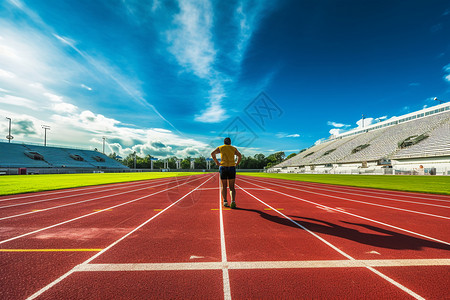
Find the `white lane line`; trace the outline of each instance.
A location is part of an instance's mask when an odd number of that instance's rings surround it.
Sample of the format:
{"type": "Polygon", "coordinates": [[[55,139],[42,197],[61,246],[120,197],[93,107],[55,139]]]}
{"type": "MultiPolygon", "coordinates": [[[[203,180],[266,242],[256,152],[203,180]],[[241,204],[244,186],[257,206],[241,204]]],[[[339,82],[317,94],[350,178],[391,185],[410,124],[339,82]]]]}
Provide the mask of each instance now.
{"type": "MultiPolygon", "coordinates": [[[[26,198],[37,197],[52,195],[66,193],[71,193],[80,191],[96,189],[103,188],[108,189],[112,187],[110,186],[115,186],[119,185],[121,188],[125,188],[131,186],[136,182],[142,182],[142,180],[138,181],[127,182],[117,183],[111,183],[99,185],[92,186],[84,188],[79,187],[71,188],[66,188],[62,190],[47,192],[48,193],[42,192],[34,192],[19,196],[12,197],[3,199],[0,199],[0,202],[8,201],[26,198]]],[[[160,182],[166,179],[172,178],[174,177],[168,177],[166,178],[150,179],[144,180],[148,182],[142,184],[147,184],[156,181],[160,182]]],[[[64,197],[70,197],[70,195],[64,197]]]]}
{"type": "MultiPolygon", "coordinates": [[[[343,193],[347,195],[352,195],[368,197],[387,200],[398,202],[402,202],[415,204],[422,205],[438,207],[443,208],[450,209],[450,206],[441,205],[429,203],[420,202],[405,200],[398,199],[386,197],[376,196],[364,194],[357,193],[353,193],[346,191],[337,190],[328,188],[326,189],[313,186],[303,185],[297,185],[290,183],[286,182],[282,184],[285,184],[291,187],[315,189],[317,190],[328,191],[339,193],[343,193]]],[[[255,181],[263,183],[276,184],[269,181],[270,182],[265,182],[261,180],[256,180],[255,178],[255,181]]],[[[305,191],[301,189],[297,189],[303,191],[305,191]]]]}
{"type": "MultiPolygon", "coordinates": [[[[31,214],[39,213],[59,208],[88,202],[106,198],[113,197],[124,194],[129,194],[129,193],[147,189],[151,187],[147,187],[136,189],[132,191],[127,191],[119,193],[102,196],[90,199],[64,204],[52,207],[36,210],[31,211],[14,215],[3,217],[0,218],[0,221],[3,220],[14,218],[31,214]]],[[[165,185],[168,183],[163,183],[159,184],[150,186],[153,187],[151,188],[165,185]]],[[[193,179],[192,181],[196,180],[197,179],[193,179]]]]}
{"type": "MultiPolygon", "coordinates": [[[[219,192],[219,197],[220,219],[220,229],[221,251],[221,259],[222,263],[226,266],[227,262],[226,247],[224,231],[223,214],[223,205],[221,191],[220,186],[221,188],[221,180],[219,175],[217,175],[218,176],[219,192]]],[[[231,300],[231,290],[229,276],[228,268],[224,267],[223,269],[222,267],[223,281],[224,299],[227,300],[231,300]]]]}
{"type": "MultiPolygon", "coordinates": [[[[450,245],[450,243],[445,241],[440,240],[429,236],[425,235],[412,231],[399,227],[382,222],[355,214],[339,209],[330,207],[328,206],[311,201],[298,197],[281,192],[272,189],[269,191],[274,192],[292,198],[320,207],[321,207],[327,210],[330,210],[338,212],[356,217],[362,219],[375,223],[392,228],[412,234],[418,236],[437,242],[448,245],[450,245]]],[[[257,184],[246,181],[247,182],[251,184],[259,186],[257,184]]],[[[245,180],[240,179],[244,182],[245,180]]]]}
{"type": "MultiPolygon", "coordinates": [[[[80,196],[97,193],[105,192],[109,192],[115,190],[129,188],[139,187],[145,185],[146,187],[144,188],[150,188],[156,186],[164,185],[165,184],[170,183],[170,181],[166,181],[168,182],[163,182],[162,184],[156,185],[149,185],[149,183],[143,183],[134,185],[130,185],[113,188],[107,190],[101,189],[95,191],[77,194],[74,194],[68,195],[52,198],[33,201],[29,202],[13,204],[4,206],[0,206],[0,210],[1,209],[12,207],[21,206],[30,204],[34,204],[42,202],[51,201],[61,199],[67,199],[67,198],[80,196]]],[[[154,183],[160,183],[160,181],[156,182],[151,182],[154,183]]],[[[133,191],[129,191],[127,192],[132,192],[136,190],[131,190],[133,191]]]]}
{"type": "MultiPolygon", "coordinates": [[[[211,187],[213,188],[205,188],[199,189],[199,191],[208,190],[215,190],[219,189],[220,191],[220,186],[219,188],[215,187],[211,187]]],[[[249,190],[268,190],[270,189],[264,188],[246,188],[249,190]]],[[[235,189],[239,189],[241,188],[237,188],[235,189]]]]}
{"type": "MultiPolygon", "coordinates": [[[[342,255],[352,261],[357,261],[355,259],[329,242],[319,236],[305,227],[279,211],[275,210],[275,212],[281,215],[285,218],[304,230],[311,234],[342,255]]],[[[419,295],[411,290],[392,279],[380,272],[368,266],[364,267],[396,286],[416,299],[425,299],[419,295]]],[[[273,209],[274,208],[250,193],[244,189],[241,189],[246,193],[252,197],[266,206],[273,209]]]]}
{"type": "Polygon", "coordinates": [[[77,266],[75,272],[108,272],[131,271],[160,271],[183,270],[217,270],[226,268],[235,270],[270,269],[291,269],[318,268],[322,269],[331,268],[353,268],[376,267],[407,267],[430,266],[450,266],[450,259],[388,259],[384,260],[323,260],[301,261],[252,261],[228,262],[225,264],[221,262],[203,262],[181,263],[140,263],[118,264],[86,264],[77,266]]]}
{"type": "Polygon", "coordinates": [[[52,225],[30,232],[17,236],[4,240],[0,241],[0,244],[3,244],[7,242],[21,238],[27,236],[43,231],[62,225],[96,214],[125,205],[131,203],[141,200],[166,191],[169,190],[176,188],[180,186],[199,179],[200,178],[196,178],[191,181],[188,181],[182,184],[169,188],[141,197],[125,202],[97,211],[87,214],[68,220],[52,225]]]}
{"type": "MultiPolygon", "coordinates": [[[[450,196],[446,195],[438,194],[425,194],[431,197],[416,196],[421,192],[404,192],[396,190],[390,190],[385,192],[381,190],[377,190],[373,187],[370,191],[370,188],[357,187],[337,185],[333,184],[320,183],[316,183],[303,181],[283,180],[284,181],[292,181],[288,183],[293,186],[308,187],[313,188],[320,187],[324,188],[325,187],[331,186],[336,189],[347,191],[357,191],[367,193],[382,195],[395,196],[402,197],[419,199],[435,201],[442,202],[450,202],[450,196]],[[445,197],[445,199],[439,199],[435,197],[445,197]]],[[[274,182],[278,183],[282,179],[274,180],[269,179],[275,179],[277,178],[263,177],[257,177],[259,178],[265,178],[269,181],[261,181],[264,182],[274,182]]],[[[248,177],[257,178],[250,176],[246,176],[248,177]]],[[[287,182],[282,182],[287,184],[287,182]]]]}
{"type": "Polygon", "coordinates": [[[63,280],[79,269],[81,269],[90,262],[113,247],[126,238],[141,228],[179,202],[190,194],[197,190],[201,186],[213,178],[215,176],[210,176],[207,180],[202,183],[196,188],[192,190],[157,214],[153,216],[149,219],[132,230],[105,248],[101,251],[85,261],[79,265],[76,266],[65,274],[60,277],[46,286],[27,298],[29,300],[34,299],[38,297],[51,288],[56,285],[63,280]]]}
{"type": "MultiPolygon", "coordinates": [[[[432,217],[450,220],[450,217],[446,217],[444,216],[427,213],[419,211],[402,208],[391,206],[380,204],[369,202],[358,200],[341,197],[325,194],[310,191],[283,185],[274,183],[268,183],[272,185],[273,185],[287,189],[298,191],[301,191],[307,193],[314,194],[327,197],[334,198],[347,201],[358,203],[382,207],[395,210],[405,211],[411,213],[432,217]]],[[[242,180],[249,183],[251,183],[251,181],[242,180]]]]}
{"type": "Polygon", "coordinates": [[[378,190],[374,188],[370,189],[371,188],[355,187],[338,185],[326,184],[316,184],[309,182],[302,182],[306,186],[319,186],[328,185],[332,186],[337,189],[346,190],[351,190],[355,191],[356,190],[366,193],[393,196],[412,198],[419,199],[435,201],[446,202],[450,202],[450,196],[441,194],[431,194],[416,192],[404,192],[396,190],[392,190],[386,191],[378,190]],[[424,194],[424,196],[418,196],[418,194],[424,194]],[[438,198],[435,197],[442,197],[444,199],[438,198]],[[425,197],[426,194],[430,197],[425,197]]]}
{"type": "MultiPolygon", "coordinates": [[[[411,213],[423,215],[450,220],[450,217],[443,216],[417,211],[406,209],[390,206],[379,204],[368,202],[357,200],[347,198],[320,193],[292,187],[280,185],[280,184],[269,183],[269,184],[280,187],[294,190],[323,196],[342,200],[352,202],[364,204],[368,205],[381,207],[390,209],[395,210],[403,211],[411,213]]],[[[244,181],[256,185],[250,181],[242,180],[244,181]]]]}

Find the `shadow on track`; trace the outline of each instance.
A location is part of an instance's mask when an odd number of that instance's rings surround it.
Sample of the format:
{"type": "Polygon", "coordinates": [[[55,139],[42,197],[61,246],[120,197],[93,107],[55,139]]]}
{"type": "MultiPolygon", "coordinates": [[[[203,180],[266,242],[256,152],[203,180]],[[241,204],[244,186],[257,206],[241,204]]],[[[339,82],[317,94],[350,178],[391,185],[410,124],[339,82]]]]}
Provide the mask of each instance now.
{"type": "MultiPolygon", "coordinates": [[[[366,224],[340,221],[345,224],[362,227],[375,233],[362,232],[358,230],[329,222],[312,218],[308,218],[296,216],[288,216],[296,222],[311,231],[316,233],[334,236],[350,240],[362,244],[383,248],[397,250],[414,250],[419,251],[425,248],[432,248],[446,250],[450,251],[450,246],[442,243],[436,242],[421,238],[412,236],[366,224]]],[[[259,210],[240,208],[236,208],[236,210],[247,211],[258,213],[262,218],[275,223],[303,230],[303,229],[284,217],[270,214],[259,210]]]]}

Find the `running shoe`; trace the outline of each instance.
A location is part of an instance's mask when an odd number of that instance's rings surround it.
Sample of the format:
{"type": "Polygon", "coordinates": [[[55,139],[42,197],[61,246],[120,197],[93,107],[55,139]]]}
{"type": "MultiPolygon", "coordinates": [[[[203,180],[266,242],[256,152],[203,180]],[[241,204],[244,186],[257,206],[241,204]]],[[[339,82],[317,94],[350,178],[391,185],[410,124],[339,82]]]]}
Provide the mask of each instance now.
{"type": "Polygon", "coordinates": [[[224,207],[228,207],[228,202],[226,201],[224,201],[223,204],[224,207]]]}
{"type": "Polygon", "coordinates": [[[236,208],[236,202],[234,201],[232,201],[230,206],[232,209],[236,208]]]}

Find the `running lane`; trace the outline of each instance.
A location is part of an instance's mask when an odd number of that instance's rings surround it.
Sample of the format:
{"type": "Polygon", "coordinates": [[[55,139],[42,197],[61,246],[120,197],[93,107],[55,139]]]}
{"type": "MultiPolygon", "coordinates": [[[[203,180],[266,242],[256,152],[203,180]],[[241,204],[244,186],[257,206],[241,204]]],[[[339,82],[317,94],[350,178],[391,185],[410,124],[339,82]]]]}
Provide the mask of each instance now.
{"type": "MultiPolygon", "coordinates": [[[[303,226],[299,226],[282,214],[289,214],[293,205],[291,199],[282,199],[271,192],[263,189],[258,190],[253,186],[238,179],[238,186],[243,189],[238,190],[238,209],[224,212],[225,237],[230,268],[229,272],[232,297],[238,299],[246,298],[250,296],[256,298],[325,298],[329,299],[358,298],[375,299],[384,298],[409,299],[410,295],[363,266],[348,268],[342,266],[349,264],[349,256],[325,238],[303,226]],[[238,264],[235,268],[233,263],[238,264]],[[252,196],[258,194],[256,198],[252,196]]],[[[316,219],[324,212],[316,209],[316,219]]]]}
{"type": "MultiPolygon", "coordinates": [[[[397,209],[397,204],[390,204],[390,207],[370,205],[362,202],[367,202],[366,198],[362,197],[358,200],[352,201],[348,201],[349,197],[342,195],[338,197],[324,193],[319,194],[306,192],[283,184],[276,184],[270,183],[264,184],[259,181],[246,178],[242,180],[254,187],[264,187],[272,189],[273,196],[281,199],[290,198],[290,202],[298,204],[301,209],[296,216],[293,210],[292,216],[304,217],[314,219],[314,214],[309,216],[304,213],[305,209],[313,211],[320,209],[326,211],[330,216],[337,215],[333,218],[335,219],[357,224],[347,224],[343,229],[349,225],[359,226],[359,230],[379,231],[381,235],[386,228],[385,234],[389,236],[394,228],[383,226],[379,223],[373,222],[374,220],[400,228],[406,229],[412,232],[432,237],[440,241],[450,242],[450,224],[447,218],[448,212],[448,208],[442,208],[434,207],[434,215],[421,214],[423,211],[418,208],[413,212],[397,209]],[[367,218],[372,221],[365,220],[356,216],[367,218]]],[[[332,218],[323,217],[325,218],[320,220],[332,222],[332,218]]],[[[400,236],[396,235],[397,238],[401,238],[405,234],[411,234],[403,231],[400,236]]],[[[403,245],[406,241],[403,238],[398,241],[403,245]]],[[[414,243],[414,240],[410,240],[407,244],[414,243]]],[[[396,239],[392,237],[392,243],[396,239]]],[[[309,222],[306,218],[305,222],[309,222]]]]}
{"type": "MultiPolygon", "coordinates": [[[[356,212],[352,215],[344,213],[352,209],[349,204],[337,203],[330,209],[325,206],[326,198],[311,197],[307,202],[287,196],[292,190],[275,189],[281,191],[286,195],[271,191],[252,189],[247,191],[268,204],[273,208],[279,208],[281,212],[290,218],[302,227],[307,229],[358,261],[373,262],[380,259],[386,264],[385,268],[374,266],[372,273],[367,268],[361,273],[358,268],[345,268],[332,270],[332,267],[312,269],[305,267],[301,270],[297,269],[289,270],[260,270],[263,275],[255,281],[264,286],[266,292],[279,289],[307,294],[311,291],[311,295],[322,295],[317,298],[343,298],[337,295],[345,295],[351,298],[368,298],[372,299],[410,297],[407,291],[431,299],[442,299],[448,296],[448,278],[441,275],[449,272],[449,245],[422,237],[368,220],[356,217],[356,212]],[[357,279],[351,279],[358,286],[346,285],[347,274],[351,274],[358,271],[357,279]],[[345,285],[355,292],[354,296],[348,296],[340,287],[345,289],[345,285]],[[267,279],[280,280],[280,284],[265,286],[271,282],[267,279]],[[296,276],[297,285],[289,281],[291,276],[296,276]],[[379,284],[387,284],[390,288],[385,291],[379,284]],[[381,272],[388,280],[379,277],[375,272],[381,272]],[[323,291],[331,291],[332,295],[324,296],[323,291]],[[310,288],[302,292],[302,284],[310,288]],[[390,281],[398,283],[401,287],[396,287],[390,281]],[[367,280],[375,275],[376,281],[367,280]],[[327,284],[335,280],[340,284],[327,284]],[[421,266],[420,259],[426,259],[421,266]],[[374,283],[377,287],[369,287],[374,283]],[[394,293],[401,293],[397,297],[394,293]],[[337,280],[341,276],[342,280],[337,280]]],[[[402,224],[405,229],[412,229],[421,232],[426,228],[410,226],[415,223],[408,214],[403,212],[398,212],[393,215],[393,220],[386,219],[387,222],[394,221],[402,224]]],[[[253,276],[253,272],[246,270],[238,271],[230,270],[230,280],[232,288],[243,278],[253,276]],[[245,272],[241,277],[234,274],[237,272],[245,272]]],[[[444,220],[437,225],[438,231],[429,237],[433,237],[438,233],[449,241],[448,222],[444,220]]],[[[383,211],[377,208],[369,207],[364,210],[360,208],[360,213],[365,213],[381,216],[383,211]]],[[[238,295],[244,295],[252,286],[242,287],[238,295]]],[[[248,182],[242,181],[241,187],[258,187],[248,182]]],[[[295,197],[305,199],[307,195],[296,192],[295,197]]],[[[268,184],[264,188],[276,188],[268,184]]],[[[431,224],[436,218],[429,217],[431,224]]],[[[291,226],[296,225],[291,222],[291,226]]]]}
{"type": "MultiPolygon", "coordinates": [[[[190,182],[188,178],[176,180],[160,188],[171,188],[170,190],[149,196],[156,192],[152,190],[147,190],[147,196],[137,201],[105,211],[96,213],[80,219],[74,219],[86,212],[92,212],[91,208],[87,209],[80,207],[78,212],[76,207],[73,212],[65,212],[69,215],[60,215],[60,211],[55,210],[46,212],[46,214],[53,213],[53,225],[62,220],[74,220],[68,223],[41,231],[34,234],[3,243],[0,248],[0,264],[2,268],[0,286],[0,298],[13,299],[21,299],[32,294],[100,251],[143,222],[159,213],[163,209],[171,205],[175,201],[173,189],[176,193],[187,193],[192,189],[192,185],[197,186],[207,178],[200,177],[190,182]]],[[[22,226],[31,229],[41,228],[40,219],[35,219],[33,224],[22,223],[22,226]]],[[[44,219],[52,220],[51,214],[44,219]]],[[[101,206],[97,208],[103,209],[108,206],[101,206]]],[[[105,205],[112,204],[105,200],[105,205]]],[[[120,203],[130,199],[122,199],[120,203]]]]}
{"type": "Polygon", "coordinates": [[[170,195],[171,207],[165,210],[166,200],[161,198],[155,205],[160,204],[156,214],[143,223],[137,230],[130,232],[109,246],[105,250],[78,267],[66,278],[43,293],[41,299],[69,297],[82,299],[91,298],[143,298],[188,299],[219,299],[223,297],[222,270],[216,267],[212,269],[208,267],[209,264],[220,263],[221,255],[219,216],[216,210],[219,206],[217,189],[213,189],[216,185],[216,181],[211,179],[211,175],[206,175],[189,188],[189,192],[179,191],[170,195]],[[143,265],[145,269],[135,270],[143,265]]]}

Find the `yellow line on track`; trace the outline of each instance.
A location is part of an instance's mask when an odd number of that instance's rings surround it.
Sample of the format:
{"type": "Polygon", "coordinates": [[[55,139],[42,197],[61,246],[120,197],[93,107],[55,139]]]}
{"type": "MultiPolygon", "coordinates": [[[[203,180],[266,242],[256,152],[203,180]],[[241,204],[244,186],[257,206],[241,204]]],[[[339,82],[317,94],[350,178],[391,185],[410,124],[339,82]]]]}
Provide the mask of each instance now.
{"type": "Polygon", "coordinates": [[[162,211],[164,209],[154,209],[154,211],[162,211]]]}
{"type": "MultiPolygon", "coordinates": [[[[223,210],[233,210],[230,208],[223,208],[223,210]]],[[[214,211],[218,211],[221,209],[210,209],[214,211]]]]}
{"type": "MultiPolygon", "coordinates": [[[[280,211],[281,210],[285,210],[282,208],[276,208],[276,210],[280,211]]],[[[264,208],[264,210],[273,210],[270,208],[264,208]]]]}
{"type": "Polygon", "coordinates": [[[102,249],[0,249],[0,252],[98,252],[104,250],[102,249]]]}
{"type": "Polygon", "coordinates": [[[112,209],[105,209],[107,210],[103,209],[95,209],[92,211],[112,211],[112,209]]]}

